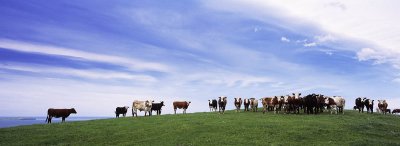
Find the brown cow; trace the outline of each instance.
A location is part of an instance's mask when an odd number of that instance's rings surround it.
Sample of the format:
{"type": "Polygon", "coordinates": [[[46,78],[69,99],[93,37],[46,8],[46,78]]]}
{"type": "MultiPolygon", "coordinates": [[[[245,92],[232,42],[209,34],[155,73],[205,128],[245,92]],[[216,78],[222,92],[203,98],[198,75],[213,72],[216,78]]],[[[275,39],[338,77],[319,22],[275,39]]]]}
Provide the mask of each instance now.
{"type": "Polygon", "coordinates": [[[65,118],[66,118],[72,113],[76,114],[77,113],[75,109],[74,108],[68,109],[58,109],[50,108],[49,107],[47,116],[46,121],[47,123],[51,123],[52,117],[58,118],[62,117],[62,122],[65,122],[65,118]]]}
{"type": "Polygon", "coordinates": [[[272,97],[267,97],[259,99],[262,101],[263,109],[263,113],[264,115],[266,111],[269,110],[270,107],[272,107],[271,104],[272,106],[271,102],[272,104],[272,97]]]}
{"type": "Polygon", "coordinates": [[[250,105],[251,109],[253,112],[257,112],[258,110],[258,100],[254,98],[250,98],[250,105]]]}
{"type": "Polygon", "coordinates": [[[386,100],[378,100],[378,107],[380,111],[384,114],[388,113],[387,112],[387,108],[388,104],[387,104],[386,100]]]}
{"type": "Polygon", "coordinates": [[[236,112],[240,112],[240,108],[242,104],[242,99],[240,98],[234,98],[234,104],[236,108],[236,112]]]}
{"type": "Polygon", "coordinates": [[[182,109],[183,109],[183,114],[186,114],[186,110],[189,106],[191,102],[189,101],[174,101],[173,104],[173,106],[175,114],[176,114],[176,112],[177,108],[182,109]]]}

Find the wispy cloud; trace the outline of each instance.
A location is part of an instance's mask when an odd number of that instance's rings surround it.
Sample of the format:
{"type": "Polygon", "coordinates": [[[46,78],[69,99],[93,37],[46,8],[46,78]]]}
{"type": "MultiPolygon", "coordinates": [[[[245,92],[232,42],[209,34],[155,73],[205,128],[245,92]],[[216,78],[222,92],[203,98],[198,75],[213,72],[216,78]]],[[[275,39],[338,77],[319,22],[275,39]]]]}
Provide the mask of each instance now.
{"type": "Polygon", "coordinates": [[[289,39],[285,37],[281,37],[281,41],[284,42],[290,42],[290,40],[289,39]]]}
{"type": "Polygon", "coordinates": [[[151,76],[147,75],[127,74],[129,73],[118,72],[106,70],[87,70],[81,69],[61,68],[57,67],[39,66],[34,67],[32,66],[25,66],[13,64],[8,64],[6,65],[0,65],[0,69],[5,69],[19,71],[35,73],[46,74],[54,74],[58,76],[62,75],[65,76],[71,76],[80,78],[91,79],[112,80],[118,79],[119,81],[120,79],[127,80],[132,80],[144,82],[153,82],[157,81],[157,79],[151,76]]]}
{"type": "Polygon", "coordinates": [[[172,71],[170,67],[164,64],[146,61],[141,60],[132,58],[128,58],[116,56],[101,54],[89,52],[54,46],[37,44],[11,40],[1,39],[0,42],[0,47],[18,51],[27,52],[55,55],[65,56],[94,61],[109,63],[124,66],[130,69],[135,70],[142,70],[146,71],[146,70],[163,72],[167,72],[172,71]]]}

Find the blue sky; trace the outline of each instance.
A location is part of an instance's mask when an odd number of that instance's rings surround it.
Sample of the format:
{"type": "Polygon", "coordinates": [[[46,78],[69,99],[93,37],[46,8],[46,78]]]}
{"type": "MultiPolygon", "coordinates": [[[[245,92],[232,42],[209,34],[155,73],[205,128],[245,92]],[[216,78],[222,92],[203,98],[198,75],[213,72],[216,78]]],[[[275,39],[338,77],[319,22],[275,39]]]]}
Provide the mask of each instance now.
{"type": "Polygon", "coordinates": [[[130,106],[133,100],[153,99],[157,102],[162,100],[166,102],[165,113],[172,113],[172,100],[188,100],[192,102],[188,112],[197,112],[208,111],[207,100],[221,96],[228,96],[228,108],[233,108],[233,97],[245,98],[284,95],[299,91],[304,95],[312,93],[321,93],[329,96],[340,95],[346,97],[346,108],[352,108],[355,97],[369,97],[376,100],[381,99],[388,100],[390,108],[399,108],[400,60],[399,18],[395,17],[397,1],[373,2],[369,3],[362,1],[304,1],[294,2],[284,1],[202,1],[167,2],[153,1],[118,1],[111,3],[107,1],[1,1],[0,2],[0,110],[0,116],[44,116],[47,108],[76,108],[79,116],[112,116],[116,106],[130,106]]]}

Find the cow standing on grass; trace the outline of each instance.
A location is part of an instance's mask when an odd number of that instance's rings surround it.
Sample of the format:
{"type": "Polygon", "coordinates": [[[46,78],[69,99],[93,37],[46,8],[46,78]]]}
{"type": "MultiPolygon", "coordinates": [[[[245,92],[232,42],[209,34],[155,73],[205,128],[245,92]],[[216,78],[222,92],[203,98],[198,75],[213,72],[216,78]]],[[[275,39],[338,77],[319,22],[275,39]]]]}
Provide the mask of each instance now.
{"type": "Polygon", "coordinates": [[[400,109],[393,109],[392,114],[400,113],[400,109]]]}
{"type": "Polygon", "coordinates": [[[58,118],[62,117],[62,122],[65,122],[65,118],[67,118],[71,113],[75,114],[77,113],[75,109],[74,108],[68,109],[59,109],[49,108],[47,114],[46,122],[49,123],[51,123],[53,117],[58,118]]]}
{"type": "Polygon", "coordinates": [[[244,112],[249,111],[250,100],[248,99],[244,99],[244,112]]]}
{"type": "Polygon", "coordinates": [[[353,108],[360,110],[359,111],[360,114],[362,112],[363,114],[365,104],[364,106],[364,103],[365,98],[363,99],[360,97],[359,97],[355,99],[355,105],[357,105],[353,108]]]}
{"type": "Polygon", "coordinates": [[[219,98],[218,102],[219,108],[219,113],[222,114],[220,113],[224,114],[225,109],[227,102],[227,97],[223,96],[219,97],[217,98],[219,98]]]}
{"type": "Polygon", "coordinates": [[[258,110],[258,100],[257,100],[254,98],[250,98],[250,105],[251,109],[253,112],[257,112],[258,110]]]}
{"type": "Polygon", "coordinates": [[[367,111],[367,113],[371,113],[372,115],[373,111],[374,100],[369,99],[365,98],[364,99],[364,106],[366,107],[367,111]]]}
{"type": "Polygon", "coordinates": [[[217,106],[217,100],[215,99],[211,99],[213,100],[209,100],[208,99],[209,103],[210,112],[218,110],[217,109],[218,104],[217,106]]]}
{"type": "Polygon", "coordinates": [[[183,114],[186,114],[186,111],[189,106],[191,102],[189,101],[174,101],[173,104],[174,112],[176,115],[176,111],[179,107],[179,109],[183,109],[183,114]]]}
{"type": "Polygon", "coordinates": [[[153,99],[151,102],[150,100],[142,101],[134,100],[134,102],[132,104],[132,115],[134,118],[135,114],[137,118],[137,111],[138,109],[141,113],[141,111],[145,111],[145,115],[146,117],[148,112],[150,117],[152,115],[150,114],[151,110],[153,101],[154,103],[153,99]]]}
{"type": "Polygon", "coordinates": [[[342,96],[333,96],[333,98],[336,104],[337,112],[344,114],[345,100],[342,96]]]}
{"type": "Polygon", "coordinates": [[[386,114],[387,110],[387,108],[388,104],[387,104],[386,100],[378,100],[378,107],[380,111],[384,114],[386,114]]]}
{"type": "Polygon", "coordinates": [[[240,110],[242,103],[242,99],[240,98],[234,98],[234,104],[236,108],[236,112],[240,112],[240,110]]]}
{"type": "Polygon", "coordinates": [[[156,111],[156,115],[161,115],[161,112],[162,106],[165,106],[163,101],[159,102],[161,103],[152,103],[151,112],[150,110],[150,115],[152,115],[152,111],[156,111]]]}
{"type": "Polygon", "coordinates": [[[269,110],[270,110],[270,109],[272,106],[271,102],[272,104],[272,98],[270,97],[265,97],[260,99],[262,103],[263,107],[263,114],[269,110]]]}
{"type": "Polygon", "coordinates": [[[116,116],[116,118],[119,118],[119,115],[122,114],[124,118],[126,115],[127,111],[129,107],[127,106],[123,107],[117,107],[115,112],[116,116]]]}

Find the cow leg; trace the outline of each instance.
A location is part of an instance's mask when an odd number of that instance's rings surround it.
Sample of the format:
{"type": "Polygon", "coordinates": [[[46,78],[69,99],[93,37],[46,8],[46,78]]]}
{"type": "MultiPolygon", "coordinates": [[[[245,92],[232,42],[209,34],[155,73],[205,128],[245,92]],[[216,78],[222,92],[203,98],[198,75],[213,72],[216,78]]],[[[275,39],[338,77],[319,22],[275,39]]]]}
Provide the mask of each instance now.
{"type": "Polygon", "coordinates": [[[62,117],[62,122],[65,122],[65,117],[62,117]]]}
{"type": "Polygon", "coordinates": [[[178,109],[174,109],[174,113],[176,114],[176,110],[178,109]]]}

